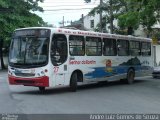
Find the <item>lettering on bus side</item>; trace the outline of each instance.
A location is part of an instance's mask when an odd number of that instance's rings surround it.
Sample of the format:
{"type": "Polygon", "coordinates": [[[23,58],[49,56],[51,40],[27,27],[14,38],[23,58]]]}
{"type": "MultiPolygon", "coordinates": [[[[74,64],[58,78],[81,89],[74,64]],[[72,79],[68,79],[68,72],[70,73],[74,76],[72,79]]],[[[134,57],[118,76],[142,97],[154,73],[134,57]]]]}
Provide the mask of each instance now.
{"type": "Polygon", "coordinates": [[[76,63],[76,65],[83,64],[96,64],[96,61],[92,60],[86,60],[80,61],[74,60],[70,60],[69,64],[71,65],[75,65],[76,63]]]}

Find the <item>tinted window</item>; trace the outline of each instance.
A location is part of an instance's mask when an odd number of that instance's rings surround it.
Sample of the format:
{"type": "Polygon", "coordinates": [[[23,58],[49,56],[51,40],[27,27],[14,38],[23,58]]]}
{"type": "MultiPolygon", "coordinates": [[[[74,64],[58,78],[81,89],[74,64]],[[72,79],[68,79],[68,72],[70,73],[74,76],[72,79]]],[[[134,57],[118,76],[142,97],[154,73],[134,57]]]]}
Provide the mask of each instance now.
{"type": "Polygon", "coordinates": [[[147,42],[142,42],[141,45],[141,54],[144,56],[150,56],[151,54],[151,43],[147,42]]]}
{"type": "Polygon", "coordinates": [[[141,54],[140,49],[140,42],[136,41],[130,41],[130,55],[135,56],[137,56],[141,54]]]}
{"type": "Polygon", "coordinates": [[[118,55],[121,56],[128,56],[129,54],[129,44],[127,40],[117,40],[117,45],[118,49],[117,47],[118,51],[118,55]]]}
{"type": "Polygon", "coordinates": [[[98,56],[102,55],[102,47],[101,38],[95,37],[86,37],[86,54],[90,56],[98,56]]]}
{"type": "Polygon", "coordinates": [[[116,40],[114,39],[104,38],[103,41],[104,44],[103,49],[103,54],[106,56],[113,56],[117,54],[116,45],[116,40]]]}
{"type": "Polygon", "coordinates": [[[73,35],[69,36],[69,49],[70,55],[80,56],[84,55],[85,51],[84,47],[85,49],[84,44],[84,37],[82,36],[78,36],[73,35]]]}

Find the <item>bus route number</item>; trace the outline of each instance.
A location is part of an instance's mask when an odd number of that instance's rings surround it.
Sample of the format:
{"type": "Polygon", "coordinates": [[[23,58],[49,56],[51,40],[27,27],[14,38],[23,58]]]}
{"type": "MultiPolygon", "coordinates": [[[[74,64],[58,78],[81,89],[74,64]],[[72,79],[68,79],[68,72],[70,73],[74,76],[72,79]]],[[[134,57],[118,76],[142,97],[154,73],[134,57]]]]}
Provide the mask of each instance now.
{"type": "Polygon", "coordinates": [[[59,69],[59,67],[55,66],[54,69],[54,73],[57,73],[59,69]]]}

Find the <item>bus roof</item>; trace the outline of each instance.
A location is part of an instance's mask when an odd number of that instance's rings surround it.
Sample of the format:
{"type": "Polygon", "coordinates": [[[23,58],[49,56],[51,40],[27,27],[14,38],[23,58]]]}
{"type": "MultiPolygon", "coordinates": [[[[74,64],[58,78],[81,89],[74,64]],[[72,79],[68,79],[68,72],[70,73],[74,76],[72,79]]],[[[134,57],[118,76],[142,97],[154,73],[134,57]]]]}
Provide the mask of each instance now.
{"type": "Polygon", "coordinates": [[[28,27],[24,28],[20,28],[15,30],[16,32],[16,30],[20,30],[35,29],[49,29],[53,32],[51,33],[58,33],[72,35],[77,35],[84,36],[82,35],[88,36],[101,37],[106,38],[121,39],[137,40],[142,40],[143,42],[143,40],[147,41],[151,41],[151,40],[150,38],[138,37],[133,36],[129,35],[120,35],[116,34],[104,33],[89,31],[85,31],[77,29],[61,28],[45,27],[28,27]]]}

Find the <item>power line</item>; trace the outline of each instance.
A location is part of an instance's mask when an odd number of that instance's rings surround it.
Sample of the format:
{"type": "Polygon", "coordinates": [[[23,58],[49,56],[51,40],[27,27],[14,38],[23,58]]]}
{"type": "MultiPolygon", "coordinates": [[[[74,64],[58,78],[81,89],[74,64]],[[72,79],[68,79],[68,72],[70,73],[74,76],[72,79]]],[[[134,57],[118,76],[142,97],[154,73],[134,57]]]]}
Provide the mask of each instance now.
{"type": "Polygon", "coordinates": [[[86,3],[84,2],[72,2],[74,1],[66,2],[57,1],[53,1],[51,2],[41,2],[44,3],[86,3]]]}
{"type": "MultiPolygon", "coordinates": [[[[65,7],[76,6],[85,6],[83,5],[59,5],[51,6],[45,5],[47,6],[43,5],[43,7],[63,7],[67,6],[65,7]]],[[[84,5],[86,6],[90,6],[93,5],[91,6],[96,5],[100,5],[98,4],[90,4],[88,5],[84,5]]]]}
{"type": "Polygon", "coordinates": [[[71,10],[79,10],[90,9],[94,9],[92,8],[78,8],[74,9],[49,9],[51,10],[47,9],[44,9],[44,11],[58,11],[71,10]]]}
{"type": "MultiPolygon", "coordinates": [[[[67,3],[67,4],[74,3],[86,3],[87,4],[85,1],[76,1],[78,2],[74,1],[75,2],[71,1],[68,1],[66,2],[66,0],[65,1],[61,2],[63,1],[49,1],[41,2],[45,4],[46,3],[57,3],[55,4],[60,3],[67,3]]],[[[95,2],[90,2],[92,3],[96,3],[97,1],[98,0],[93,1],[95,2]]],[[[89,2],[88,5],[89,4],[90,4],[89,2]]],[[[98,1],[98,2],[99,2],[100,1],[98,1]]]]}
{"type": "Polygon", "coordinates": [[[51,6],[49,5],[53,6],[51,5],[55,6],[53,5],[58,6],[85,6],[83,5],[88,6],[93,5],[97,5],[100,4],[96,2],[92,3],[88,3],[74,2],[69,2],[71,3],[65,2],[67,3],[63,2],[58,2],[60,3],[54,2],[45,2],[40,4],[42,5],[40,6],[51,6]]]}
{"type": "MultiPolygon", "coordinates": [[[[65,11],[58,11],[58,14],[69,14],[74,12],[70,10],[68,11],[63,12],[65,11]]],[[[45,13],[45,12],[39,14],[47,15],[51,15],[57,13],[57,11],[49,11],[49,13],[45,13]]],[[[87,14],[89,12],[85,13],[87,12],[81,12],[81,14],[85,14],[83,13],[87,14]]],[[[88,8],[88,10],[89,10],[89,9],[88,8]]]]}

